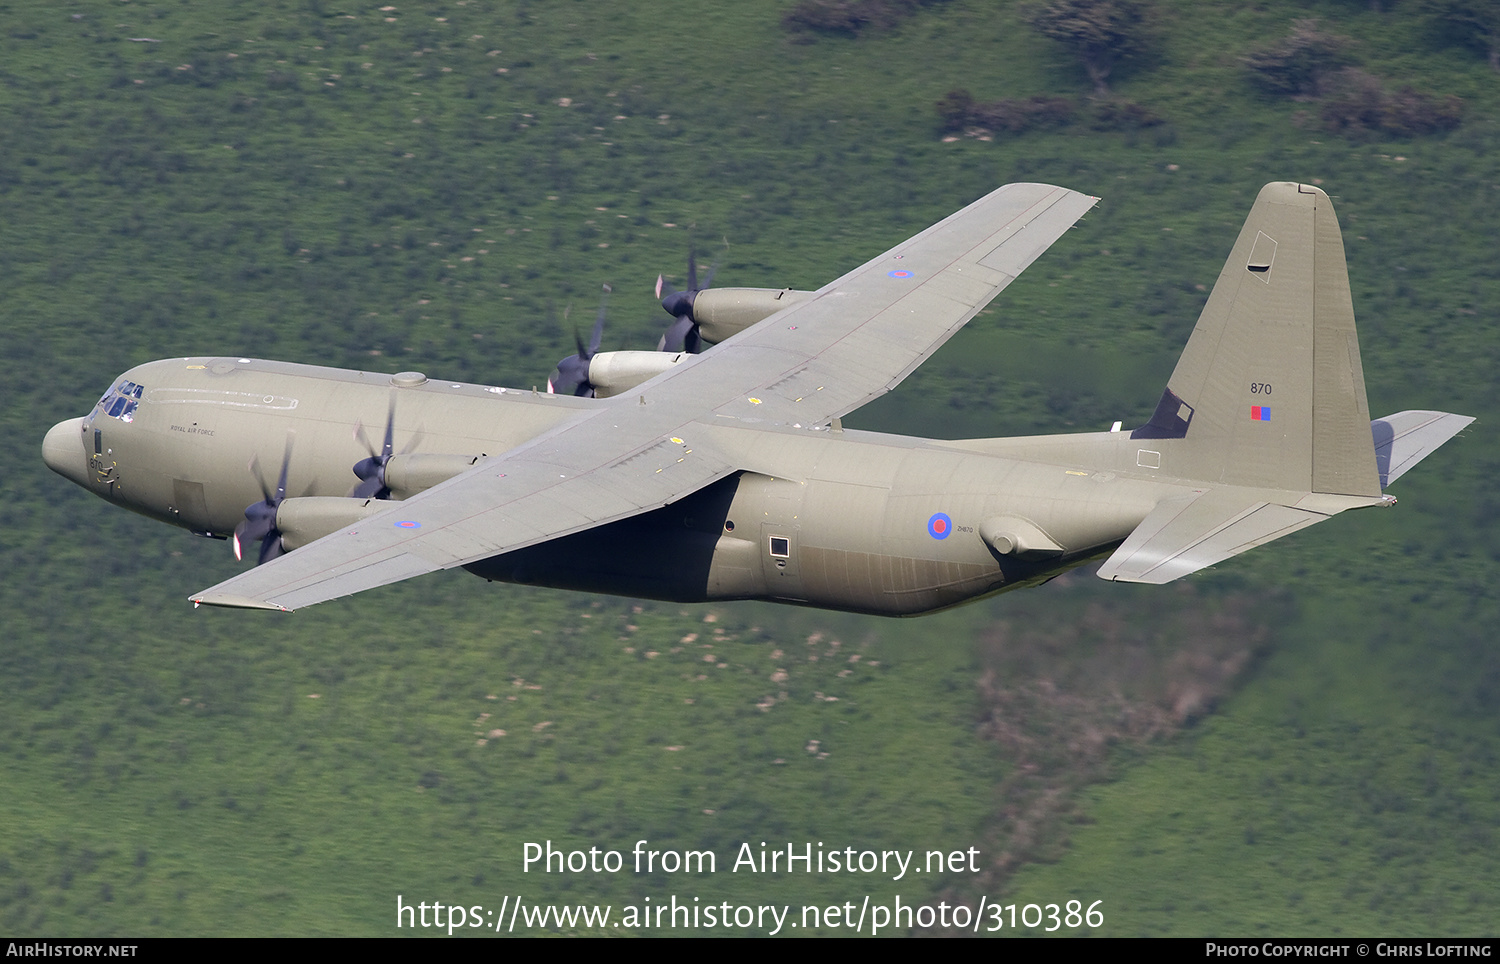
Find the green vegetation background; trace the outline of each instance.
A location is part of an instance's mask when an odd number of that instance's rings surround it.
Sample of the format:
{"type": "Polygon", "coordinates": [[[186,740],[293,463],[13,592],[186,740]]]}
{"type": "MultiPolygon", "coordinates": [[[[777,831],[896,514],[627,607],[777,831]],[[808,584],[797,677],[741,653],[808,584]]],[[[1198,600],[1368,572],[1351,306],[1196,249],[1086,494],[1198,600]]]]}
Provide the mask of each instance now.
{"type": "Polygon", "coordinates": [[[1005,4],[952,0],[885,32],[799,43],[780,26],[778,5],[674,2],[440,3],[11,2],[0,2],[0,289],[4,294],[0,421],[17,448],[5,474],[0,547],[0,930],[27,935],[394,934],[396,898],[496,907],[501,900],[633,903],[670,898],[804,904],[957,894],[1036,903],[1104,900],[1105,934],[1494,934],[1500,745],[1496,419],[1497,80],[1481,54],[1446,37],[1415,2],[1381,13],[1352,2],[1168,3],[1159,55],[1114,84],[1169,122],[1141,132],[1061,131],[942,142],[932,104],[957,85],[983,98],[1088,92],[1082,73],[1005,4]],[[693,245],[723,284],[817,286],[1001,183],[1043,179],[1102,196],[1098,209],[893,395],[847,420],[857,426],[952,437],[1093,429],[1146,418],[1257,190],[1268,179],[1316,180],[1335,197],[1345,237],[1373,409],[1438,408],[1479,416],[1476,426],[1395,487],[1399,508],[1344,517],[1193,578],[1193,591],[1094,585],[1086,578],[916,621],[882,621],[753,605],[688,608],[488,585],[455,573],[431,577],[287,616],[191,610],[184,597],[237,571],[226,546],[114,511],[45,471],[37,448],[54,421],[82,414],[119,371],[157,356],[234,353],[522,386],[540,383],[591,313],[602,281],[615,285],[606,348],[651,346],[665,319],[649,293],[657,271],[680,275],[693,245]],[[1060,677],[1095,644],[1079,627],[1089,606],[1117,606],[1169,662],[1176,615],[1250,599],[1270,638],[1232,697],[1178,736],[1124,745],[1033,862],[998,877],[754,877],[726,872],[738,843],[1002,850],[1016,759],[982,736],[979,676],[998,627],[1056,627],[1037,678],[1060,677]],[[1464,126],[1440,139],[1359,142],[1326,133],[1248,87],[1238,58],[1309,14],[1357,40],[1364,65],[1389,81],[1465,98],[1464,126]],[[567,848],[713,848],[722,863],[715,876],[522,874],[521,843],[548,840],[567,848]]]}

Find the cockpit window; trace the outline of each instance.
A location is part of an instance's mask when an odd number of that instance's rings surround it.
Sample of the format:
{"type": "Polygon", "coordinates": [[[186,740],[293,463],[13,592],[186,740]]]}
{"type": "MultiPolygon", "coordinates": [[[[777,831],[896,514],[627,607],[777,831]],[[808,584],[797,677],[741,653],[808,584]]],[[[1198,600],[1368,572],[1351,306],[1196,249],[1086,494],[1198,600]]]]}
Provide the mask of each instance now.
{"type": "Polygon", "coordinates": [[[124,379],[108,391],[100,400],[97,407],[99,413],[127,422],[131,422],[144,391],[144,386],[124,379]]]}

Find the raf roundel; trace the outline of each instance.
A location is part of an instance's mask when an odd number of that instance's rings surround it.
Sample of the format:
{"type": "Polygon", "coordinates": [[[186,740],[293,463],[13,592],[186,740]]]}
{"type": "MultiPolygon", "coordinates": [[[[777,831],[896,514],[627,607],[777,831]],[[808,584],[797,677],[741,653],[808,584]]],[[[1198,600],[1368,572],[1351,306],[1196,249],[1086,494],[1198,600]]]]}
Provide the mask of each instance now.
{"type": "Polygon", "coordinates": [[[904,279],[912,277],[912,271],[896,269],[888,272],[888,277],[896,279],[904,279]]]}
{"type": "Polygon", "coordinates": [[[409,520],[395,522],[395,526],[404,529],[414,529],[422,527],[420,522],[409,520]]]}
{"type": "Polygon", "coordinates": [[[953,527],[951,518],[947,514],[940,512],[935,514],[929,519],[927,528],[931,537],[937,540],[945,540],[951,532],[953,527]]]}

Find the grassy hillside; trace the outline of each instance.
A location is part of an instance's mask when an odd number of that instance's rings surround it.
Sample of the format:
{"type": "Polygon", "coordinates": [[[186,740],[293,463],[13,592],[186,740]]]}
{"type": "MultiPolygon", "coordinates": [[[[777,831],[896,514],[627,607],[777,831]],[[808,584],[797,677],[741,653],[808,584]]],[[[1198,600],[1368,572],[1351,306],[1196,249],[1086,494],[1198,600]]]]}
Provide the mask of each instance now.
{"type": "Polygon", "coordinates": [[[1115,93],[1165,120],[1147,129],[1100,130],[1085,118],[1059,129],[943,140],[934,103],[956,86],[984,99],[1054,94],[1085,104],[1091,85],[1063,48],[1037,38],[1010,6],[956,0],[922,9],[895,29],[807,41],[782,29],[779,5],[684,3],[184,3],[130,1],[65,10],[42,2],[0,2],[1,425],[18,446],[3,487],[0,597],[9,630],[0,651],[0,926],[21,934],[394,934],[395,896],[497,906],[505,895],[573,902],[691,899],[790,904],[902,899],[1105,900],[1106,934],[1491,933],[1500,806],[1491,772],[1500,749],[1495,460],[1497,274],[1491,243],[1500,216],[1496,75],[1416,5],[1167,3],[1157,55],[1113,80],[1115,93]],[[541,383],[612,283],[607,348],[652,346],[667,319],[650,295],[658,271],[680,280],[692,248],[724,284],[817,286],[1003,182],[1041,179],[1102,196],[1098,209],[895,393],[846,420],[860,427],[954,437],[1094,429],[1146,419],[1259,186],[1280,178],[1316,181],[1333,195],[1345,236],[1370,400],[1376,413],[1431,407],[1479,416],[1475,427],[1395,487],[1399,507],[1341,518],[1193,578],[1189,590],[1104,586],[1084,577],[930,618],[885,622],[764,606],[678,607],[502,587],[446,573],[284,617],[190,610],[183,598],[237,571],[226,546],[118,513],[46,472],[36,448],[49,425],[82,412],[125,367],[160,356],[233,353],[519,386],[541,383]],[[1400,141],[1322,131],[1316,103],[1272,99],[1249,84],[1240,58],[1315,14],[1385,83],[1464,98],[1463,124],[1452,133],[1400,141]],[[983,849],[984,871],[931,877],[523,875],[521,844],[549,839],[571,848],[711,848],[724,860],[742,841],[882,849],[983,849]],[[1198,666],[1212,699],[1176,714],[1183,660],[1198,666]],[[1019,708],[1051,722],[1031,733],[996,723],[1019,708]]]}

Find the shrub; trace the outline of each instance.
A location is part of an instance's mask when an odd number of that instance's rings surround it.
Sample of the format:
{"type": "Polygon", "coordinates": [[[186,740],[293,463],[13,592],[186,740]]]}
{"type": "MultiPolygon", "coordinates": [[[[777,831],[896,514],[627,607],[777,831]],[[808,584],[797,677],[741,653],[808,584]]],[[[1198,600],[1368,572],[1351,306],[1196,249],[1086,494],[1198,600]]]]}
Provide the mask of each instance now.
{"type": "Polygon", "coordinates": [[[788,30],[846,34],[853,37],[866,23],[858,8],[864,5],[852,0],[800,0],[783,16],[783,24],[788,30]]]}
{"type": "Polygon", "coordinates": [[[1500,6],[1490,0],[1429,0],[1428,7],[1467,43],[1482,49],[1492,70],[1500,71],[1500,6]]]}
{"type": "Polygon", "coordinates": [[[1380,79],[1365,71],[1351,67],[1342,71],[1329,82],[1329,94],[1323,100],[1320,116],[1325,127],[1332,131],[1354,135],[1381,133],[1401,137],[1424,135],[1455,129],[1462,121],[1463,101],[1455,95],[1442,96],[1424,93],[1407,86],[1394,93],[1387,91],[1380,79]]]}
{"type": "Polygon", "coordinates": [[[1017,133],[1037,127],[1064,125],[1073,118],[1074,104],[1070,99],[1044,96],[1035,96],[1024,99],[1003,99],[975,105],[971,113],[972,123],[990,130],[1017,133]]]}
{"type": "Polygon", "coordinates": [[[1157,15],[1149,0],[1049,0],[1030,17],[1032,26],[1046,36],[1066,46],[1079,60],[1093,84],[1096,96],[1108,95],[1107,79],[1119,63],[1143,58],[1158,44],[1157,15]]]}
{"type": "Polygon", "coordinates": [[[1335,71],[1350,64],[1352,59],[1349,50],[1352,44],[1350,38],[1321,31],[1315,19],[1294,20],[1291,34],[1277,43],[1252,51],[1243,61],[1253,84],[1274,95],[1312,97],[1321,93],[1325,78],[1335,71]]]}
{"type": "Polygon", "coordinates": [[[976,102],[968,90],[955,88],[935,104],[944,131],[955,131],[976,128],[991,132],[1002,131],[1016,133],[1043,126],[1060,126],[1069,122],[1074,116],[1076,105],[1069,99],[1038,95],[1028,98],[976,102]]]}
{"type": "Polygon", "coordinates": [[[948,92],[935,106],[940,119],[941,129],[945,131],[957,131],[962,130],[969,125],[974,105],[972,94],[966,89],[955,89],[948,92]]]}
{"type": "Polygon", "coordinates": [[[1328,96],[1324,98],[1320,114],[1326,129],[1337,132],[1368,132],[1380,130],[1385,91],[1379,78],[1358,68],[1349,67],[1339,72],[1330,82],[1328,96]]]}
{"type": "Polygon", "coordinates": [[[1147,108],[1134,102],[1114,98],[1100,101],[1095,105],[1093,126],[1097,130],[1137,130],[1159,126],[1165,122],[1163,118],[1147,108]]]}
{"type": "Polygon", "coordinates": [[[1463,100],[1455,95],[1432,95],[1419,92],[1408,86],[1387,97],[1382,114],[1382,126],[1386,131],[1399,136],[1410,136],[1435,133],[1454,129],[1460,125],[1463,111],[1463,100]]]}
{"type": "Polygon", "coordinates": [[[783,17],[783,25],[786,29],[804,34],[817,33],[833,33],[854,36],[867,27],[892,28],[924,6],[941,0],[800,0],[783,17]]]}

